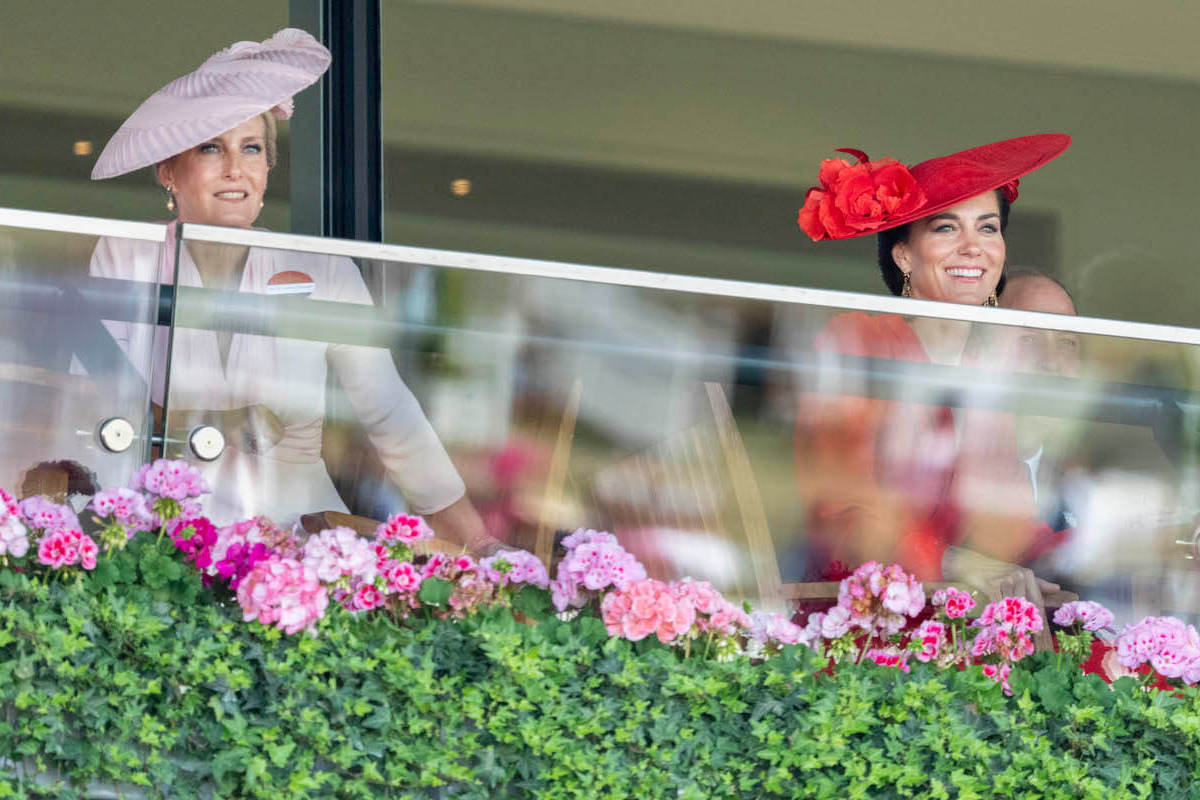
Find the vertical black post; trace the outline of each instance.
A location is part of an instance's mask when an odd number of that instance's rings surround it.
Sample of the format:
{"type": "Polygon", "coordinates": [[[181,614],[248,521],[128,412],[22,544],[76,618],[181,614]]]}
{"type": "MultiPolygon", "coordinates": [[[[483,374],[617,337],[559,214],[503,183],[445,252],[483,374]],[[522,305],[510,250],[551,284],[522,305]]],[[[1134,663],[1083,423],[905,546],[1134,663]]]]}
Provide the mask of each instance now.
{"type": "Polygon", "coordinates": [[[332,54],[332,63],[323,87],[325,114],[325,164],[327,170],[323,205],[328,228],[322,232],[332,237],[369,241],[382,241],[383,206],[380,57],[380,0],[323,0],[324,41],[332,54]]]}
{"type": "MultiPolygon", "coordinates": [[[[317,85],[302,92],[296,97],[294,114],[289,125],[290,204],[291,232],[318,236],[329,235],[328,205],[325,188],[328,184],[327,143],[327,102],[325,97],[328,76],[324,76],[317,85]]],[[[306,31],[328,46],[324,23],[326,0],[289,0],[289,25],[306,31]]]]}

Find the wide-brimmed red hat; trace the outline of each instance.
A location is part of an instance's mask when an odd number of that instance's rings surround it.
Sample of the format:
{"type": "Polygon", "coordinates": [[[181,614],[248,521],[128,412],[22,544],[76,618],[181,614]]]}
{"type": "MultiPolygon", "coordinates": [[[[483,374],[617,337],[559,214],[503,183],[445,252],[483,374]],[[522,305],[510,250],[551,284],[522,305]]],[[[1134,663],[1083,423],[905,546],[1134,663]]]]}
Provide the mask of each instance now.
{"type": "Polygon", "coordinates": [[[837,150],[855,156],[859,163],[853,164],[843,159],[827,159],[822,162],[819,175],[820,186],[808,189],[797,223],[814,241],[844,239],[876,233],[929,216],[979,194],[1000,189],[1011,203],[1017,198],[1018,179],[1059,156],[1071,144],[1071,137],[1065,134],[1049,133],[1008,139],[922,162],[910,168],[889,158],[871,160],[861,151],[850,149],[837,150]]]}

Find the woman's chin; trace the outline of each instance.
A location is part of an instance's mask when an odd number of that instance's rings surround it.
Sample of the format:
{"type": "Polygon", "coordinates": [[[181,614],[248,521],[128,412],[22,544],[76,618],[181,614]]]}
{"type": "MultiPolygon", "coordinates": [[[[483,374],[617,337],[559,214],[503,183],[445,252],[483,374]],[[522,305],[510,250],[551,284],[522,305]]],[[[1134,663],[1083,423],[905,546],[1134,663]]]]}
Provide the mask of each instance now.
{"type": "Polygon", "coordinates": [[[983,305],[990,295],[990,291],[985,291],[979,287],[963,287],[946,293],[942,301],[968,305],[983,305]]]}
{"type": "Polygon", "coordinates": [[[181,221],[214,226],[238,228],[249,228],[253,226],[256,217],[247,217],[246,215],[224,214],[219,214],[200,218],[181,220],[181,221]]]}

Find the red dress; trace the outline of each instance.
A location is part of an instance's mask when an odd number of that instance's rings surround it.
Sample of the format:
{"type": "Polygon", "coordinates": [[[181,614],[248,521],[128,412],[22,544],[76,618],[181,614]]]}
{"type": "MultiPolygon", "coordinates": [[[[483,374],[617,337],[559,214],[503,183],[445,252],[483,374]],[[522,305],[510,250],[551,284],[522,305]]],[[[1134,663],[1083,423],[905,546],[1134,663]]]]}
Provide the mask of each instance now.
{"type": "MultiPolygon", "coordinates": [[[[1032,488],[1017,457],[1011,414],[967,409],[955,410],[915,394],[912,403],[857,396],[844,379],[834,385],[806,386],[800,400],[796,440],[797,474],[807,507],[809,558],[807,579],[837,579],[841,570],[872,559],[899,563],[922,580],[940,580],[942,557],[947,546],[967,542],[986,554],[1012,562],[1028,547],[1033,517],[1032,488]]],[[[834,317],[814,342],[817,352],[929,364],[929,357],[910,325],[901,316],[854,312],[834,317]]],[[[828,376],[839,376],[834,358],[828,376]]]]}

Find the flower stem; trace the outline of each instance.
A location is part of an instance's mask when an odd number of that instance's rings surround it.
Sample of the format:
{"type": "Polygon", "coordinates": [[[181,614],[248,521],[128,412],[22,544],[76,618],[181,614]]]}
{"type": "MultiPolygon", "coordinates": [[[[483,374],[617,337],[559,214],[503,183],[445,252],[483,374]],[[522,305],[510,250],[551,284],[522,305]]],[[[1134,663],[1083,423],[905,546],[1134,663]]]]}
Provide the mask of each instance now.
{"type": "Polygon", "coordinates": [[[857,665],[860,664],[868,649],[873,636],[869,633],[868,633],[854,663],[857,665]]]}

